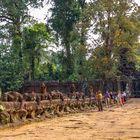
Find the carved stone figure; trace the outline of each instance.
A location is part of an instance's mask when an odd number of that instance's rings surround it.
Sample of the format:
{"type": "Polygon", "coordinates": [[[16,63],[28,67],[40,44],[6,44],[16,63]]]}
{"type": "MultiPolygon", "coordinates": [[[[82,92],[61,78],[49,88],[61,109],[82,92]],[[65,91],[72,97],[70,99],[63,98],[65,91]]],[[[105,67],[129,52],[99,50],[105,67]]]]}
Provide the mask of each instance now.
{"type": "Polygon", "coordinates": [[[23,97],[20,93],[12,91],[11,91],[4,93],[2,99],[4,101],[13,101],[22,102],[23,101],[23,97]]]}

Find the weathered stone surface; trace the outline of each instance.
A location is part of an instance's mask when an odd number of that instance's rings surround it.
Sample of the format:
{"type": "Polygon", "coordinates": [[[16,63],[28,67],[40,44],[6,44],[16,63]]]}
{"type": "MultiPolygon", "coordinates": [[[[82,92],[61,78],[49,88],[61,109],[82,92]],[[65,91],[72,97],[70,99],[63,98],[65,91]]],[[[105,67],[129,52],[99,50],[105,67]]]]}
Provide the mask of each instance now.
{"type": "Polygon", "coordinates": [[[42,89],[42,93],[34,93],[32,90],[32,93],[24,93],[24,94],[20,96],[18,92],[8,92],[3,95],[6,97],[4,97],[2,102],[0,102],[0,124],[14,123],[20,121],[24,121],[27,119],[33,119],[37,118],[41,119],[45,118],[49,118],[57,116],[59,117],[64,115],[62,114],[66,114],[73,113],[84,111],[86,109],[90,109],[94,106],[94,99],[90,98],[85,98],[85,95],[84,97],[83,93],[76,92],[72,93],[70,97],[67,96],[58,91],[54,91],[48,94],[45,88],[43,91],[42,89]]]}

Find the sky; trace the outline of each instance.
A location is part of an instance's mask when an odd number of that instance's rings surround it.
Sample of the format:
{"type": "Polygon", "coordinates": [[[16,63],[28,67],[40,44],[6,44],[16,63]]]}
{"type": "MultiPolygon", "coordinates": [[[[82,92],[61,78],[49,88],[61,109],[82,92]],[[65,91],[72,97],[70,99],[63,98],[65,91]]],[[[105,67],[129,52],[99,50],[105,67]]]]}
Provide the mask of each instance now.
{"type": "MultiPolygon", "coordinates": [[[[52,6],[50,5],[45,4],[44,7],[44,8],[37,9],[33,8],[30,8],[29,13],[30,11],[31,16],[33,16],[36,20],[40,22],[44,22],[45,24],[46,20],[45,18],[48,17],[52,16],[51,15],[50,11],[49,13],[49,8],[52,6]]],[[[140,7],[140,0],[135,0],[135,1],[140,7]]]]}
{"type": "Polygon", "coordinates": [[[29,11],[30,15],[34,17],[37,21],[42,22],[46,23],[44,22],[46,22],[46,17],[50,17],[51,13],[50,14],[49,9],[52,7],[49,5],[46,6],[45,4],[43,8],[35,9],[37,8],[30,8],[29,11]]]}

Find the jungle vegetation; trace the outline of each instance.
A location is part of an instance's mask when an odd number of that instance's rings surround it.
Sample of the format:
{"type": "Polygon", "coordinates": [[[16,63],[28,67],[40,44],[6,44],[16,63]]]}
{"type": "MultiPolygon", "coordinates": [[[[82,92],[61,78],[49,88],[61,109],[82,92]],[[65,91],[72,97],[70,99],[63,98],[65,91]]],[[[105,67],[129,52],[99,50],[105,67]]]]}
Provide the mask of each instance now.
{"type": "Polygon", "coordinates": [[[50,81],[54,80],[65,81],[73,81],[97,79],[116,78],[122,76],[133,78],[134,72],[140,70],[140,6],[132,0],[93,0],[89,1],[83,0],[53,0],[49,1],[43,0],[1,0],[0,3],[0,87],[4,90],[12,90],[20,88],[20,87],[25,80],[45,80],[50,81]],[[50,11],[52,15],[49,17],[46,11],[46,23],[41,23],[35,20],[29,13],[29,8],[35,8],[37,9],[44,6],[44,2],[46,6],[51,5],[50,11]]]}

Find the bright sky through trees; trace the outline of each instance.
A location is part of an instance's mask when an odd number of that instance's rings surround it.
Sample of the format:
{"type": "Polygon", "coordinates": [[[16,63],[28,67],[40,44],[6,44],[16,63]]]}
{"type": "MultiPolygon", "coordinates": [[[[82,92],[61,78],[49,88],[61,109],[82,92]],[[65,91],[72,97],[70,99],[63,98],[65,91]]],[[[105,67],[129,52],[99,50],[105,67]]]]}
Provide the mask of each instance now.
{"type": "MultiPolygon", "coordinates": [[[[52,6],[50,5],[45,4],[43,8],[38,9],[32,8],[30,9],[30,13],[34,18],[40,22],[46,22],[46,17],[50,17],[51,13],[49,12],[49,8],[52,6]]],[[[135,0],[135,1],[140,7],[140,0],[135,0]]]]}

